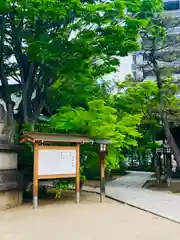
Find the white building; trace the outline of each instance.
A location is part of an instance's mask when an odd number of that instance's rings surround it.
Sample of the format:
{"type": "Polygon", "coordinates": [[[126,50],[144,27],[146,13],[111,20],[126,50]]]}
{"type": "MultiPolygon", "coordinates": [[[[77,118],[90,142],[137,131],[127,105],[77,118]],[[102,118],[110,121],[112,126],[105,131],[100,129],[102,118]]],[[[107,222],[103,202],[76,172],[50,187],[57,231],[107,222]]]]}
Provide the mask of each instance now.
{"type": "MultiPolygon", "coordinates": [[[[132,67],[132,73],[135,79],[139,80],[142,79],[152,80],[155,79],[154,73],[153,72],[151,66],[147,66],[146,54],[148,55],[147,49],[145,54],[144,55],[145,50],[141,50],[136,52],[132,55],[133,60],[132,67]],[[146,73],[148,73],[144,76],[143,70],[143,66],[146,66],[146,73]]],[[[180,0],[164,0],[164,14],[168,16],[176,17],[180,17],[180,0]]],[[[179,68],[180,64],[180,60],[175,60],[177,61],[169,62],[162,62],[164,61],[159,62],[159,65],[163,67],[169,67],[171,66],[179,68]]],[[[180,34],[180,26],[176,26],[176,27],[169,29],[168,30],[168,35],[173,37],[173,35],[175,35],[180,34]]],[[[167,54],[167,50],[170,55],[169,51],[172,52],[180,52],[180,45],[178,49],[178,47],[170,49],[171,48],[161,50],[158,54],[160,55],[167,54]]],[[[180,71],[179,69],[177,72],[172,75],[175,77],[179,77],[180,71]]]]}

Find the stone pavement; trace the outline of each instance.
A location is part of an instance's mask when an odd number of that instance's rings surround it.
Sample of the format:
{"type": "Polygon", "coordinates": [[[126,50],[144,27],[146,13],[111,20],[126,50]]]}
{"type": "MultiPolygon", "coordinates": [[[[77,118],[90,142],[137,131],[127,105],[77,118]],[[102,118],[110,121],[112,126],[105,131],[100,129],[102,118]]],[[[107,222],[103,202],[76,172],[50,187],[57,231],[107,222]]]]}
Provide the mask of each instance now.
{"type": "Polygon", "coordinates": [[[40,201],[39,207],[35,211],[32,207],[32,204],[24,204],[23,206],[14,208],[1,212],[0,223],[0,240],[36,240],[40,239],[45,240],[115,240],[121,239],[130,240],[163,240],[178,239],[179,235],[179,224],[164,219],[128,206],[129,205],[121,204],[110,199],[105,199],[103,203],[99,203],[99,197],[95,194],[87,194],[82,191],[80,204],[74,204],[75,196],[68,198],[67,196],[56,201],[40,201]]]}
{"type": "MultiPolygon", "coordinates": [[[[129,205],[146,211],[157,215],[171,220],[180,223],[180,195],[176,195],[171,193],[166,192],[143,189],[142,187],[152,174],[143,172],[131,172],[125,176],[110,182],[106,185],[106,196],[127,204],[129,205]]],[[[99,192],[99,189],[96,189],[96,192],[99,192]]]]}

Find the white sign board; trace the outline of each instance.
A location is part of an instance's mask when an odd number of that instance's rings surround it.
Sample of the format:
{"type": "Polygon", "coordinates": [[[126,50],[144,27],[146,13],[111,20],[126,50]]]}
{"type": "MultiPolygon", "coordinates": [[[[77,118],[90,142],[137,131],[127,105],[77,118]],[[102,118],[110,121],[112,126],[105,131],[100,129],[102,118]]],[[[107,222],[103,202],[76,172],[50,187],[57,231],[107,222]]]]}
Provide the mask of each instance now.
{"type": "Polygon", "coordinates": [[[44,175],[48,175],[67,174],[76,174],[76,150],[69,150],[49,149],[40,149],[39,151],[38,170],[38,174],[39,176],[44,175]]]}

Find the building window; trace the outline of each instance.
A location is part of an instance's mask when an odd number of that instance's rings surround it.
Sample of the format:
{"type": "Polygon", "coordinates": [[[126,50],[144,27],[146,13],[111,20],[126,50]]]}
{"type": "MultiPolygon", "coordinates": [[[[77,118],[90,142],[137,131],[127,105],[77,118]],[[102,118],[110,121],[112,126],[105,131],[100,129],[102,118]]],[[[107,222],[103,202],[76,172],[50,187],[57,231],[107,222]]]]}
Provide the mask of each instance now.
{"type": "Polygon", "coordinates": [[[149,61],[149,53],[145,53],[147,54],[143,54],[143,61],[149,61]]]}
{"type": "Polygon", "coordinates": [[[136,55],[134,53],[133,57],[133,61],[135,65],[136,63],[136,55]]]}
{"type": "Polygon", "coordinates": [[[164,10],[168,11],[175,10],[179,10],[180,8],[179,0],[175,0],[173,1],[165,1],[164,4],[164,10]]]}

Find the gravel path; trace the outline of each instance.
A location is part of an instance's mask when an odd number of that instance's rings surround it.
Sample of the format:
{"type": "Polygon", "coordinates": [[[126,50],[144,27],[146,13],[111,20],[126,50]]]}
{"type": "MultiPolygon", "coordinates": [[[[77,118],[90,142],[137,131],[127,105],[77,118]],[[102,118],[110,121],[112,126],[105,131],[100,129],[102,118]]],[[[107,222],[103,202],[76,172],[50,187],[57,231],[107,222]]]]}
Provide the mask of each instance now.
{"type": "Polygon", "coordinates": [[[123,204],[118,203],[107,198],[104,203],[99,203],[99,195],[88,193],[83,193],[83,196],[79,205],[74,204],[73,200],[41,204],[37,210],[33,210],[31,204],[1,212],[0,225],[0,240],[39,240],[37,239],[50,240],[111,240],[123,239],[130,240],[145,240],[160,239],[167,240],[179,237],[180,225],[153,215],[131,207],[123,204]]]}

